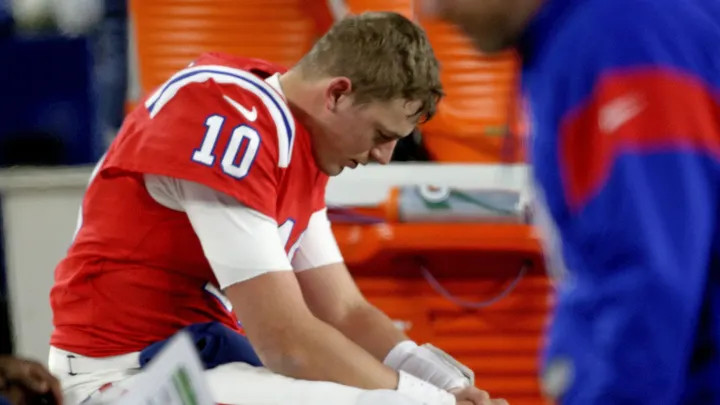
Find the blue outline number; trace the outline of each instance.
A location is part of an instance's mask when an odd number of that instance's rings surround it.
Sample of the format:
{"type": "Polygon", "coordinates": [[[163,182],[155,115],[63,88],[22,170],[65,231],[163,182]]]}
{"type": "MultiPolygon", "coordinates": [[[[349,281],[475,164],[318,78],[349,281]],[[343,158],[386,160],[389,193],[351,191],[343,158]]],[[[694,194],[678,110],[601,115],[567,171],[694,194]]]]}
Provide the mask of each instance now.
{"type": "MultiPolygon", "coordinates": [[[[287,249],[287,244],[289,243],[291,235],[296,223],[293,218],[288,218],[282,225],[278,227],[278,231],[280,235],[281,239],[283,243],[283,247],[287,249]]],[[[294,244],[287,250],[288,259],[292,260],[300,246],[301,241],[305,233],[304,230],[298,237],[294,244]]]]}
{"type": "MultiPolygon", "coordinates": [[[[246,124],[241,124],[234,128],[222,156],[220,167],[224,174],[239,180],[247,176],[259,152],[261,141],[258,131],[246,124]]],[[[193,152],[192,161],[210,167],[215,164],[216,158],[214,151],[225,122],[226,118],[216,114],[208,117],[205,121],[206,131],[200,147],[193,152]]]]}

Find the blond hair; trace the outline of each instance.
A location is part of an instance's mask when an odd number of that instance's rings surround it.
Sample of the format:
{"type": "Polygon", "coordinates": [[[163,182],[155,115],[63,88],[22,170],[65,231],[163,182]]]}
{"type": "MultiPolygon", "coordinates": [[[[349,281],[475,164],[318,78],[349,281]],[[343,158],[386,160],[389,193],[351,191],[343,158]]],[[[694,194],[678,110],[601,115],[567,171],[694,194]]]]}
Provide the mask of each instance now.
{"type": "Polygon", "coordinates": [[[305,77],[346,77],[351,80],[353,87],[353,94],[357,103],[366,103],[372,101],[389,101],[395,99],[403,99],[411,101],[423,101],[418,114],[422,121],[428,120],[434,115],[437,104],[444,94],[440,80],[439,65],[425,32],[421,27],[400,14],[392,12],[367,12],[357,15],[350,16],[335,23],[331,29],[317,42],[312,49],[297,65],[305,77]]]}

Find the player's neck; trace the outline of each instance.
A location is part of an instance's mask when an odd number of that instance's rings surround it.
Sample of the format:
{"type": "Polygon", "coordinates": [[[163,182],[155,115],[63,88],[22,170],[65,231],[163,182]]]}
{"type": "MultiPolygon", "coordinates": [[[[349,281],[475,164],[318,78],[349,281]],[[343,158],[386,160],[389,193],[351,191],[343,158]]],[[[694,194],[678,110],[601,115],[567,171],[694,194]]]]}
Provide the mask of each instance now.
{"type": "Polygon", "coordinates": [[[312,90],[303,79],[300,74],[292,70],[280,75],[279,81],[281,89],[294,116],[303,124],[307,124],[308,117],[312,115],[311,109],[314,104],[314,95],[312,90]]]}

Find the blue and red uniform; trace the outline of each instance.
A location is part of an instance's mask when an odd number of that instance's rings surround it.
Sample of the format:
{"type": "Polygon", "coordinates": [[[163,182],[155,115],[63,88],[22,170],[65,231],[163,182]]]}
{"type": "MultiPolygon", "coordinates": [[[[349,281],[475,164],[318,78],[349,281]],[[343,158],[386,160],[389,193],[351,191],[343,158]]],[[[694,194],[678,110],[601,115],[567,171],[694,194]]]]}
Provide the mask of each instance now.
{"type": "Polygon", "coordinates": [[[549,333],[544,362],[544,386],[562,404],[720,404],[720,3],[716,0],[547,0],[525,33],[520,48],[524,57],[523,84],[531,110],[530,152],[547,238],[553,271],[563,276],[558,284],[557,306],[549,333]]]}

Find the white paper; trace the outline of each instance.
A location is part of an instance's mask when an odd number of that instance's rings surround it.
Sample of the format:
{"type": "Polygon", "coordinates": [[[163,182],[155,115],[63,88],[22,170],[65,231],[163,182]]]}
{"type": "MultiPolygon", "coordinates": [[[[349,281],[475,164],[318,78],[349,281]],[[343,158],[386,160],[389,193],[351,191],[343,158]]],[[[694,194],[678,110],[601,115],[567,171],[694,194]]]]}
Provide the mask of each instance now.
{"type": "Polygon", "coordinates": [[[124,387],[124,394],[111,403],[113,405],[215,405],[204,375],[204,370],[195,348],[189,336],[185,333],[181,333],[172,338],[172,339],[144,370],[141,374],[134,378],[129,386],[124,387]]]}

